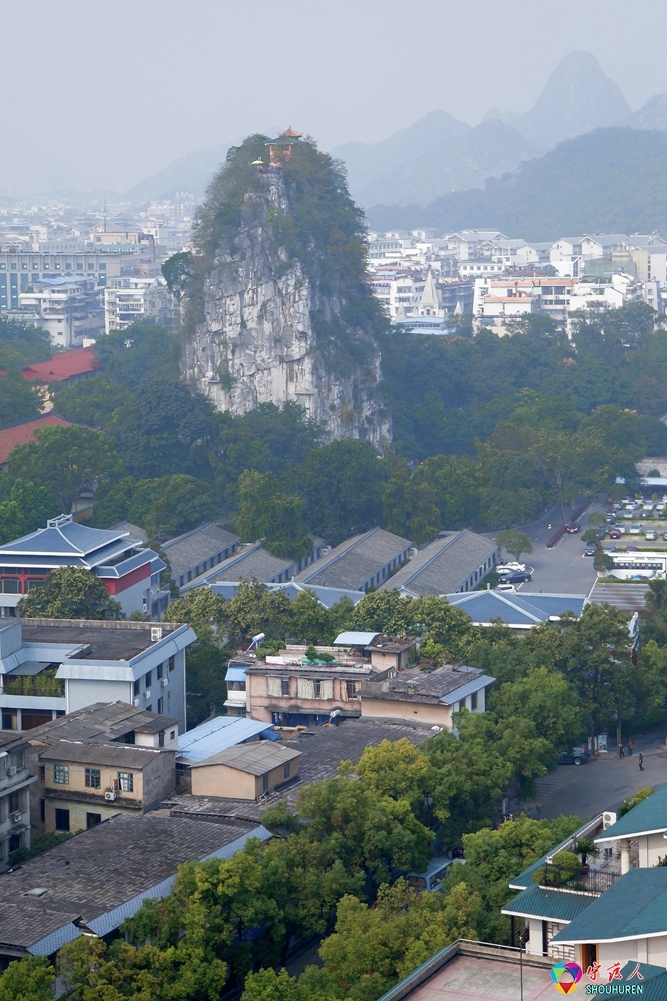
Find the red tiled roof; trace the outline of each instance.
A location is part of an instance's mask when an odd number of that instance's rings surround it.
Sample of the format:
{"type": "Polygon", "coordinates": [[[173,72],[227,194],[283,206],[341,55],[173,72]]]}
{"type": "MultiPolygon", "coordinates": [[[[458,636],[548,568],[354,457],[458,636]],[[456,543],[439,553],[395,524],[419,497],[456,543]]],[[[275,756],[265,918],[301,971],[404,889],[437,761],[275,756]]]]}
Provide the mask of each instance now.
{"type": "Polygon", "coordinates": [[[36,417],[30,418],[10,424],[0,428],[0,465],[6,463],[12,450],[16,445],[28,443],[35,440],[34,433],[37,429],[47,426],[71,426],[71,422],[52,412],[36,417]]]}
{"type": "Polygon", "coordinates": [[[89,347],[70,350],[56,354],[50,359],[44,362],[32,364],[22,370],[23,377],[29,381],[37,379],[45,383],[63,381],[67,379],[94,371],[99,365],[95,360],[94,348],[89,347]]]}

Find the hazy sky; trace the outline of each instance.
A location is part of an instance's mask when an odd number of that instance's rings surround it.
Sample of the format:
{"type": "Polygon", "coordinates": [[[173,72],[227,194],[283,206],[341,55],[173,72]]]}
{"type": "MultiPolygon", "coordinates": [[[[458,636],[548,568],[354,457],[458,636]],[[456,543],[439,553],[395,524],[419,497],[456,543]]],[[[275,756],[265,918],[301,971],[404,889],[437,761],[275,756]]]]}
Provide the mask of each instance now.
{"type": "Polygon", "coordinates": [[[0,193],[12,185],[45,176],[81,190],[103,187],[121,191],[191,150],[222,143],[276,123],[313,135],[325,149],[350,140],[376,141],[438,107],[476,125],[489,106],[521,111],[531,106],[558,60],[574,49],[589,49],[636,109],[652,94],[667,91],[667,2],[661,0],[562,0],[555,4],[529,0],[209,0],[32,0],[22,3],[0,0],[4,91],[0,193]]]}

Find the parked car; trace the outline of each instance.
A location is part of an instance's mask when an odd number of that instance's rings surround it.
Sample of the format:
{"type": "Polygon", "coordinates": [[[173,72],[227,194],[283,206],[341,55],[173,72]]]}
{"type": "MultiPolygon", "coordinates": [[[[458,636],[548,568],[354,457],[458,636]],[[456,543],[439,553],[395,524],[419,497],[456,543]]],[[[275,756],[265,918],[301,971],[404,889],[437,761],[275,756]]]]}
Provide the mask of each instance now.
{"type": "Polygon", "coordinates": [[[499,582],[494,589],[500,592],[508,592],[515,593],[516,590],[513,584],[505,582],[499,582]]]}
{"type": "Polygon", "coordinates": [[[625,534],[626,530],[626,526],[622,524],[617,524],[615,527],[621,534],[625,534]]]}
{"type": "Polygon", "coordinates": [[[516,562],[509,562],[504,564],[495,566],[495,570],[497,573],[510,572],[525,572],[527,565],[516,562]]]}
{"type": "Polygon", "coordinates": [[[503,575],[500,579],[500,583],[508,583],[513,584],[526,582],[532,580],[532,576],[530,572],[526,571],[522,572],[518,571],[514,571],[503,575]]]}
{"type": "Polygon", "coordinates": [[[654,503],[651,501],[644,501],[643,506],[644,510],[648,512],[652,512],[654,509],[654,503]]]}
{"type": "Polygon", "coordinates": [[[625,551],[626,553],[635,552],[639,552],[639,551],[638,547],[630,545],[625,547],[625,551]]]}
{"type": "Polygon", "coordinates": [[[577,746],[566,752],[561,753],[559,763],[564,764],[570,764],[579,765],[583,763],[588,763],[589,755],[587,748],[582,746],[577,746]]]}
{"type": "Polygon", "coordinates": [[[592,543],[587,543],[584,552],[583,556],[589,557],[593,557],[596,555],[597,547],[592,543]]]}
{"type": "Polygon", "coordinates": [[[571,523],[566,525],[566,532],[569,534],[577,534],[580,530],[580,525],[577,523],[571,523]]]}
{"type": "Polygon", "coordinates": [[[630,534],[637,535],[641,533],[641,523],[633,523],[630,527],[630,534]]]}
{"type": "Polygon", "coordinates": [[[657,532],[654,530],[646,530],[645,537],[646,541],[657,541],[657,532]]]}
{"type": "Polygon", "coordinates": [[[607,514],[606,517],[606,522],[610,524],[611,525],[615,524],[616,519],[615,515],[611,514],[607,514]]]}
{"type": "Polygon", "coordinates": [[[620,539],[621,537],[621,533],[619,529],[615,527],[614,528],[610,530],[609,535],[610,539],[620,539]]]}
{"type": "Polygon", "coordinates": [[[666,541],[667,541],[667,532],[663,532],[662,535],[662,539],[666,541]]]}

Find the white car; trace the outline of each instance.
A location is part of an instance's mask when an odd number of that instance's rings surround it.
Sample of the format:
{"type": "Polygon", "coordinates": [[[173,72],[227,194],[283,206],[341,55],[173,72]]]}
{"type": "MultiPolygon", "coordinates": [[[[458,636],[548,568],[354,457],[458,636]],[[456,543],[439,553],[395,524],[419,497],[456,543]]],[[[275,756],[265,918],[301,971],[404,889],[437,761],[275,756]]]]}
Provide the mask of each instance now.
{"type": "Polygon", "coordinates": [[[643,505],[643,509],[650,512],[654,510],[654,503],[651,501],[646,501],[643,505]]]}
{"type": "Polygon", "coordinates": [[[641,524],[635,523],[630,526],[630,535],[639,535],[641,532],[641,524]]]}
{"type": "Polygon", "coordinates": [[[654,530],[648,530],[645,534],[645,541],[657,541],[657,532],[654,530]]]}
{"type": "Polygon", "coordinates": [[[507,592],[516,593],[516,589],[515,589],[514,585],[507,583],[500,583],[496,585],[495,590],[502,592],[507,592]]]}
{"type": "Polygon", "coordinates": [[[526,568],[525,564],[521,564],[517,562],[510,562],[502,565],[498,565],[494,568],[496,572],[500,573],[505,572],[512,572],[516,571],[521,572],[525,572],[526,568]]]}

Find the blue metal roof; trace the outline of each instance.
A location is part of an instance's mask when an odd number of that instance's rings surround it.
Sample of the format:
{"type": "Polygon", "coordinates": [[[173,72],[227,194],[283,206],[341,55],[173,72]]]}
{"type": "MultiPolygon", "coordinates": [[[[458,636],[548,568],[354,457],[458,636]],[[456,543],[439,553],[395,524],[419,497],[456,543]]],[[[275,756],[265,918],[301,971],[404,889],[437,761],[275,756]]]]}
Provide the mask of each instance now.
{"type": "Polygon", "coordinates": [[[530,626],[547,621],[552,616],[559,616],[571,612],[577,616],[581,615],[586,599],[586,595],[548,594],[499,592],[492,590],[485,590],[447,595],[449,603],[464,611],[476,622],[490,623],[493,618],[500,617],[507,625],[522,626],[530,626]]]}
{"type": "Polygon", "coordinates": [[[84,556],[122,538],[127,540],[128,532],[100,530],[73,522],[68,522],[56,527],[49,527],[41,529],[6,544],[0,547],[0,559],[5,554],[32,554],[36,555],[47,554],[84,556]]]}
{"type": "Polygon", "coordinates": [[[218,716],[179,736],[178,757],[193,762],[201,761],[221,751],[245,741],[269,729],[266,722],[240,717],[218,716]]]}
{"type": "Polygon", "coordinates": [[[228,666],[226,674],[225,681],[245,681],[246,675],[246,667],[228,666]]]}

